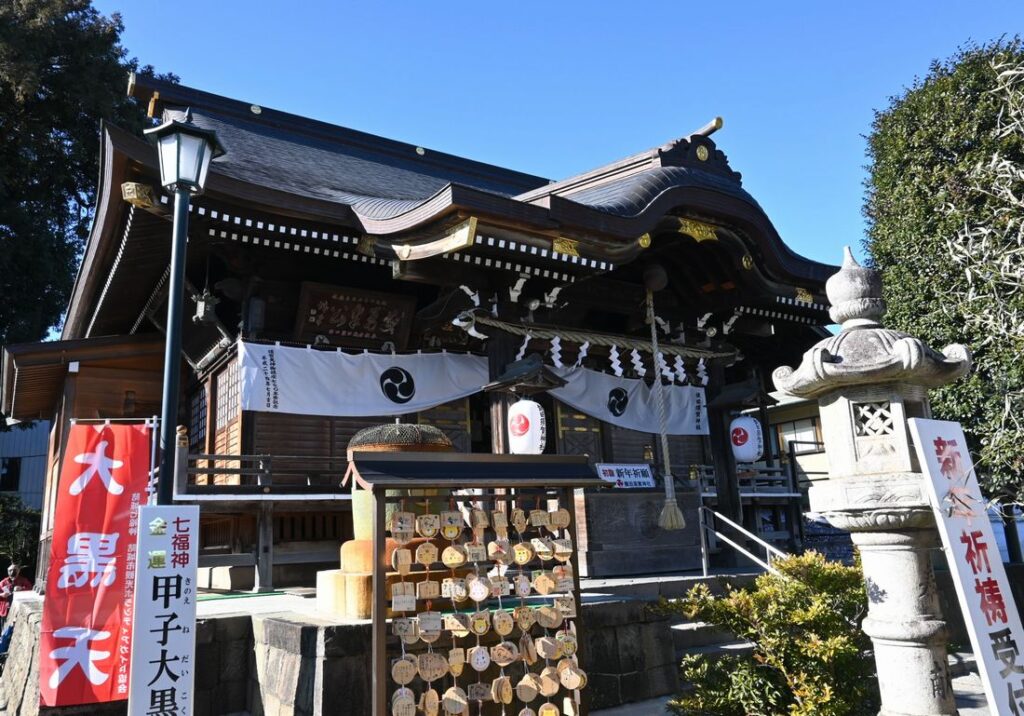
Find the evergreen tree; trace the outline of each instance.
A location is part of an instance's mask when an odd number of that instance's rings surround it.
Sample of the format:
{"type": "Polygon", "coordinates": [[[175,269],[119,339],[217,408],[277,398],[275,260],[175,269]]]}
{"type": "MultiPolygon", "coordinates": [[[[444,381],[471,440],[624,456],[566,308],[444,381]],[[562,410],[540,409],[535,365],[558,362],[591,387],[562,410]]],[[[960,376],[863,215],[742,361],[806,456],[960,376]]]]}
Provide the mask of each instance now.
{"type": "Polygon", "coordinates": [[[974,355],[975,367],[969,377],[931,393],[934,417],[960,421],[968,434],[982,484],[991,497],[1019,502],[1024,494],[1024,426],[1017,414],[1024,406],[1024,363],[1019,356],[1024,343],[1024,304],[1020,285],[1024,275],[1024,247],[1022,243],[1024,144],[1022,84],[1024,51],[1018,38],[963,48],[947,61],[934,62],[927,73],[876,115],[868,141],[869,171],[865,211],[869,226],[866,248],[884,275],[888,306],[887,325],[922,338],[935,348],[956,342],[968,344],[974,355]]]}
{"type": "Polygon", "coordinates": [[[119,44],[123,26],[119,16],[104,17],[86,0],[5,0],[0,3],[0,344],[39,340],[61,321],[92,216],[98,173],[100,120],[106,120],[132,130],[142,129],[143,111],[126,97],[127,75],[138,67],[119,44]]]}

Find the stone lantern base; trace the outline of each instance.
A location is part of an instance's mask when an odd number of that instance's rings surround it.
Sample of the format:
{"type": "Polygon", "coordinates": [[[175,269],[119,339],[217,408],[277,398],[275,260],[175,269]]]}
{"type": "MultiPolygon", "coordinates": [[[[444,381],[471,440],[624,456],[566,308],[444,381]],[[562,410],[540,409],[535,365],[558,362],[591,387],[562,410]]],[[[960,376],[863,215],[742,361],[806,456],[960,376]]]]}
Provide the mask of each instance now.
{"type": "Polygon", "coordinates": [[[860,552],[869,604],[869,612],[863,623],[863,630],[872,639],[880,688],[885,697],[881,716],[953,715],[957,713],[947,662],[947,629],[941,613],[932,563],[932,554],[939,544],[933,513],[923,492],[923,477],[916,473],[848,477],[818,484],[810,489],[811,508],[823,514],[836,527],[851,532],[852,540],[860,552]]]}

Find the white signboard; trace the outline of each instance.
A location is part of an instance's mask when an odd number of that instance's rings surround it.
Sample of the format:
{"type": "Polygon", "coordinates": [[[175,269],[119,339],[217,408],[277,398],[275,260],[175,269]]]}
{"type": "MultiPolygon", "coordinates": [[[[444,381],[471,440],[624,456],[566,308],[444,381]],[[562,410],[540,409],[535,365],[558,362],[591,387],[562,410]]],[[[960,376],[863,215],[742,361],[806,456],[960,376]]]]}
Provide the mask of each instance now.
{"type": "Polygon", "coordinates": [[[963,432],[959,423],[914,418],[909,421],[912,435],[935,511],[941,536],[980,671],[991,713],[1018,714],[1024,711],[1024,656],[1019,652],[1024,646],[1024,632],[978,484],[963,432]]]}
{"type": "Polygon", "coordinates": [[[140,507],[137,553],[135,603],[128,714],[172,714],[187,716],[193,713],[193,691],[195,658],[196,582],[199,532],[199,506],[147,506],[140,507]]]}
{"type": "Polygon", "coordinates": [[[639,464],[600,464],[596,464],[598,475],[603,479],[613,484],[619,488],[648,488],[655,487],[654,476],[650,465],[645,463],[639,464]]]}

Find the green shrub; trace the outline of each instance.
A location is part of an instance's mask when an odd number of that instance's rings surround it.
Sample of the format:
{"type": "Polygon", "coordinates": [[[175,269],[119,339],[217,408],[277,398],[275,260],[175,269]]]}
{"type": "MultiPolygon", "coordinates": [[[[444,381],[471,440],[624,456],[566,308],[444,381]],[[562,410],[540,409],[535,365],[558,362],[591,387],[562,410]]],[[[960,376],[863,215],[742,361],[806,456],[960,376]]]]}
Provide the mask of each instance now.
{"type": "Polygon", "coordinates": [[[687,618],[709,622],[753,643],[753,652],[740,656],[688,656],[682,663],[683,679],[693,686],[670,703],[670,709],[679,714],[718,714],[723,716],[780,715],[841,716],[878,713],[879,699],[870,642],[859,626],[867,611],[867,598],[860,569],[829,561],[815,551],[774,562],[782,577],[767,573],[758,577],[752,589],[731,590],[724,597],[715,597],[704,583],[693,588],[684,600],[667,604],[668,609],[687,618]]]}

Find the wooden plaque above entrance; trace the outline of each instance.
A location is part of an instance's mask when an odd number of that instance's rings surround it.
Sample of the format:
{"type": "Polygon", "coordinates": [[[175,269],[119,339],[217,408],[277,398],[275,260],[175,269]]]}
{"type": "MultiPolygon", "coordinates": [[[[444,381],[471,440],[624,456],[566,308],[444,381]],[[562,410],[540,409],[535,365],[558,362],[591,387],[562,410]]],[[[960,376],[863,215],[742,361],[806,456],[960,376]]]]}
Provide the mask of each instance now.
{"type": "Polygon", "coordinates": [[[415,308],[415,297],[308,282],[303,282],[299,302],[295,340],[314,345],[334,345],[344,347],[383,349],[387,343],[393,344],[395,350],[401,351],[406,349],[415,308]]]}

